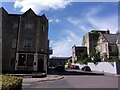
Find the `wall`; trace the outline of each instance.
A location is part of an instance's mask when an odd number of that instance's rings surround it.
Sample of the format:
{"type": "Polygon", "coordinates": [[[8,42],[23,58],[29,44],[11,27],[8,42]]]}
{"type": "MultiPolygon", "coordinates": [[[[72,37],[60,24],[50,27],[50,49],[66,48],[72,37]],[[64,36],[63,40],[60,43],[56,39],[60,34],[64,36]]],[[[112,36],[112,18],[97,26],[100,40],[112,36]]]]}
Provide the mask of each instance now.
{"type": "Polygon", "coordinates": [[[88,63],[88,65],[91,69],[92,70],[105,72],[115,74],[120,74],[120,62],[101,62],[96,65],[93,63],[88,63]]]}

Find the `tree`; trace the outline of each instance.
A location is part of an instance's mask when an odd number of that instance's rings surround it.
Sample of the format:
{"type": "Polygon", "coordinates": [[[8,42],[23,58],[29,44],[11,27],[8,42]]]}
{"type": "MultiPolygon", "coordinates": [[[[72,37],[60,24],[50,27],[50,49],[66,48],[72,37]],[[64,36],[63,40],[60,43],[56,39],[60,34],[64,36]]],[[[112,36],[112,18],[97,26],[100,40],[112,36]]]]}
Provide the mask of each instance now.
{"type": "Polygon", "coordinates": [[[100,53],[99,51],[95,49],[91,54],[90,56],[92,61],[92,63],[93,61],[95,65],[97,62],[101,62],[100,53]]]}
{"type": "Polygon", "coordinates": [[[89,61],[90,63],[90,59],[87,54],[84,53],[79,59],[77,62],[81,64],[87,64],[89,61]]]}

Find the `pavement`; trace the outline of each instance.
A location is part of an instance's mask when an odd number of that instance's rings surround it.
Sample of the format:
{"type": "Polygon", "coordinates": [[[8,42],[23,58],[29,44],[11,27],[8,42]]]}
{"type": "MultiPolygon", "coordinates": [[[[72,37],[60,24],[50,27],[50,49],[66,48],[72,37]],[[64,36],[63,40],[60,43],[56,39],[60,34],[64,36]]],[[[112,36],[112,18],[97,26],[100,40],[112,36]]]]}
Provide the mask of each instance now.
{"type": "Polygon", "coordinates": [[[23,82],[25,83],[30,82],[28,83],[33,82],[38,82],[51,81],[64,79],[64,77],[63,76],[55,75],[47,75],[47,77],[39,78],[26,77],[23,78],[23,82]]]}

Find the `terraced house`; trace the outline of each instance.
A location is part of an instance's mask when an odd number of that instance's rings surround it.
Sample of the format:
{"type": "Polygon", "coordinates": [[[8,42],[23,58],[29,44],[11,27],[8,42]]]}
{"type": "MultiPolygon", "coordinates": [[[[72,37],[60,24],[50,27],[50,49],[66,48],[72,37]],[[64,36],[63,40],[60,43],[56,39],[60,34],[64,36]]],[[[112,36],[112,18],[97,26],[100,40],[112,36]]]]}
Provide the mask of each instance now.
{"type": "Polygon", "coordinates": [[[32,10],[33,9],[30,9],[24,13],[20,15],[16,14],[8,14],[8,13],[4,8],[0,8],[1,11],[2,9],[2,68],[3,72],[7,71],[15,71],[19,70],[26,71],[34,71],[47,73],[47,62],[49,54],[49,48],[48,31],[48,20],[44,14],[41,16],[36,15],[32,10]]]}

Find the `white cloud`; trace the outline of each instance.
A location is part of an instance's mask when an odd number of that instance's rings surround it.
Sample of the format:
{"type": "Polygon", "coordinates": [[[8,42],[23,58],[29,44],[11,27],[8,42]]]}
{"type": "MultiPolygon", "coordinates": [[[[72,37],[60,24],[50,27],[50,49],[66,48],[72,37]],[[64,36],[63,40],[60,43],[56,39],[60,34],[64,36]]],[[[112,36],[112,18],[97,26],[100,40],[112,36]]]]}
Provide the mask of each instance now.
{"type": "Polygon", "coordinates": [[[116,33],[116,32],[118,29],[118,14],[114,14],[114,13],[108,16],[101,16],[103,17],[99,16],[98,17],[99,13],[102,13],[102,9],[104,9],[100,7],[96,8],[95,7],[90,9],[92,10],[86,14],[86,21],[95,29],[99,29],[97,30],[102,29],[107,29],[105,30],[110,29],[111,33],[116,33]]]}
{"type": "Polygon", "coordinates": [[[56,56],[60,57],[63,56],[61,57],[70,56],[72,55],[72,46],[75,44],[79,45],[78,44],[80,45],[80,43],[82,39],[82,38],[71,31],[67,30],[63,30],[66,32],[64,32],[66,37],[62,38],[62,40],[55,41],[51,41],[53,42],[51,43],[53,47],[54,52],[52,56],[56,56]]]}
{"type": "Polygon", "coordinates": [[[113,13],[114,14],[112,14],[108,16],[99,16],[99,14],[101,14],[103,9],[106,7],[96,6],[98,7],[93,7],[89,8],[87,14],[86,12],[82,15],[85,16],[81,18],[77,17],[71,17],[67,18],[67,21],[80,30],[81,30],[87,33],[87,32],[91,30],[92,29],[101,30],[105,29],[104,30],[110,29],[111,33],[116,33],[116,32],[118,29],[118,15],[113,13]]]}
{"type": "Polygon", "coordinates": [[[14,6],[16,8],[21,8],[21,12],[25,12],[26,11],[30,8],[37,14],[38,14],[43,10],[55,9],[64,8],[68,5],[69,5],[72,0],[16,0],[14,6]]]}
{"type": "Polygon", "coordinates": [[[85,20],[78,17],[69,17],[68,16],[67,21],[77,28],[78,29],[84,31],[84,32],[88,30],[89,29],[87,25],[86,27],[86,23],[85,20]]]}
{"type": "Polygon", "coordinates": [[[49,22],[52,23],[52,22],[59,23],[60,21],[60,19],[49,19],[49,22]]]}

